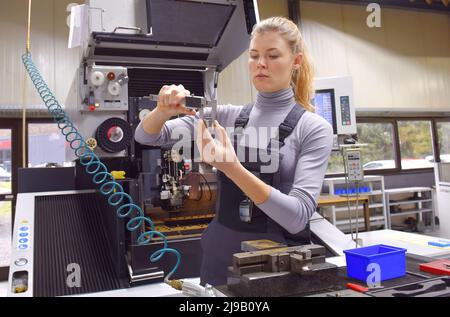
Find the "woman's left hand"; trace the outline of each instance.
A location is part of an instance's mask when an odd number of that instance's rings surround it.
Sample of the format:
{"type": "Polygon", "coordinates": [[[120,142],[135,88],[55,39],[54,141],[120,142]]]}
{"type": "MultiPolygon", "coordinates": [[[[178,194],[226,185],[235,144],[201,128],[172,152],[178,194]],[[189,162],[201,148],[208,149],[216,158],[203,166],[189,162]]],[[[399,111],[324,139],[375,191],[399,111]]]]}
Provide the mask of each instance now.
{"type": "Polygon", "coordinates": [[[199,120],[197,127],[197,134],[196,141],[202,161],[216,168],[226,174],[230,173],[235,169],[239,167],[240,163],[237,157],[232,144],[225,129],[216,121],[214,121],[214,129],[216,137],[215,139],[212,137],[203,120],[199,120]]]}

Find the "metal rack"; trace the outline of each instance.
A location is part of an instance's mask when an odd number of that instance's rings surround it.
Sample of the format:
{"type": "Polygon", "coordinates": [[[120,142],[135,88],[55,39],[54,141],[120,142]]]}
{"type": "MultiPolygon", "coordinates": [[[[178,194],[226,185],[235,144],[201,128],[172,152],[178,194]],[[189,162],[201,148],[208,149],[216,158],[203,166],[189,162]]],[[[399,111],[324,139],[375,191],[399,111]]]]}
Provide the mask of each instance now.
{"type": "Polygon", "coordinates": [[[389,189],[385,190],[385,201],[387,214],[388,230],[392,227],[391,217],[412,215],[416,215],[419,222],[423,222],[423,213],[431,213],[431,226],[433,231],[435,228],[435,214],[433,200],[432,187],[408,187],[406,188],[389,189]],[[397,201],[391,201],[394,195],[401,195],[403,194],[415,194],[415,196],[410,197],[397,201]],[[391,210],[393,206],[397,206],[398,208],[402,208],[402,206],[407,206],[409,205],[414,205],[414,208],[407,208],[403,211],[401,210],[394,213],[391,210]]]}
{"type": "MultiPolygon", "coordinates": [[[[388,224],[386,215],[385,194],[384,177],[376,175],[364,176],[364,181],[360,184],[360,188],[367,188],[366,192],[360,192],[360,195],[369,196],[370,226],[383,225],[386,229],[388,224]]],[[[338,220],[336,215],[339,213],[346,215],[347,207],[330,206],[328,211],[330,215],[329,219],[331,223],[343,231],[349,231],[350,227],[349,223],[349,219],[338,220]]],[[[324,186],[328,188],[328,193],[331,195],[337,194],[338,190],[345,187],[345,177],[336,177],[334,178],[326,178],[324,181],[324,186]]],[[[360,216],[359,221],[360,229],[364,229],[364,218],[360,216]]],[[[353,187],[353,184],[349,183],[349,188],[353,187]]],[[[351,207],[354,211],[354,206],[352,203],[351,207]]]]}

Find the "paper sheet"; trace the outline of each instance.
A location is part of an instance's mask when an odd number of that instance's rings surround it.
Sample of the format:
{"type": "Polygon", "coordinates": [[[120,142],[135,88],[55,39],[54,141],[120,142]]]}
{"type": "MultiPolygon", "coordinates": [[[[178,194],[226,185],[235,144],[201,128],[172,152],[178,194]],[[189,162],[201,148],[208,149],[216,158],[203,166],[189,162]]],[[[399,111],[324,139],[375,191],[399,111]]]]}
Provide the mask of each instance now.
{"type": "Polygon", "coordinates": [[[88,26],[87,23],[87,5],[83,4],[83,5],[74,6],[71,8],[70,23],[70,29],[68,43],[68,48],[74,48],[82,45],[83,41],[86,40],[88,26]]]}

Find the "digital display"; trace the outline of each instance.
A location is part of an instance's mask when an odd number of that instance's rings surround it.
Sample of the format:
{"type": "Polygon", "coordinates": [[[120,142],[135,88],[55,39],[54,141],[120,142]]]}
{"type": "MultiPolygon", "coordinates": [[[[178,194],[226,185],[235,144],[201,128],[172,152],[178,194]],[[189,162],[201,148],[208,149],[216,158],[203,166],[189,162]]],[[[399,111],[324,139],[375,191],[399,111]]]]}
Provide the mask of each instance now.
{"type": "Polygon", "coordinates": [[[333,128],[333,133],[337,135],[336,123],[335,104],[334,89],[330,89],[328,90],[317,90],[314,98],[312,102],[315,107],[315,113],[324,118],[333,128]]]}

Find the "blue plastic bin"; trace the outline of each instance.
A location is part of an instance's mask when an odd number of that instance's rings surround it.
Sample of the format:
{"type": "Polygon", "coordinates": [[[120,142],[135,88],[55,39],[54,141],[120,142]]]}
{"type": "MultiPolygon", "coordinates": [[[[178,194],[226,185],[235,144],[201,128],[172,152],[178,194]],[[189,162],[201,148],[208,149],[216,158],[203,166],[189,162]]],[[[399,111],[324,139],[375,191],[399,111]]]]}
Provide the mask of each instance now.
{"type": "Polygon", "coordinates": [[[344,250],[347,266],[347,276],[353,278],[366,282],[369,275],[372,274],[372,270],[367,270],[369,264],[376,263],[380,266],[380,277],[381,281],[387,280],[404,276],[406,273],[406,249],[381,244],[371,246],[347,250],[344,250]]]}

